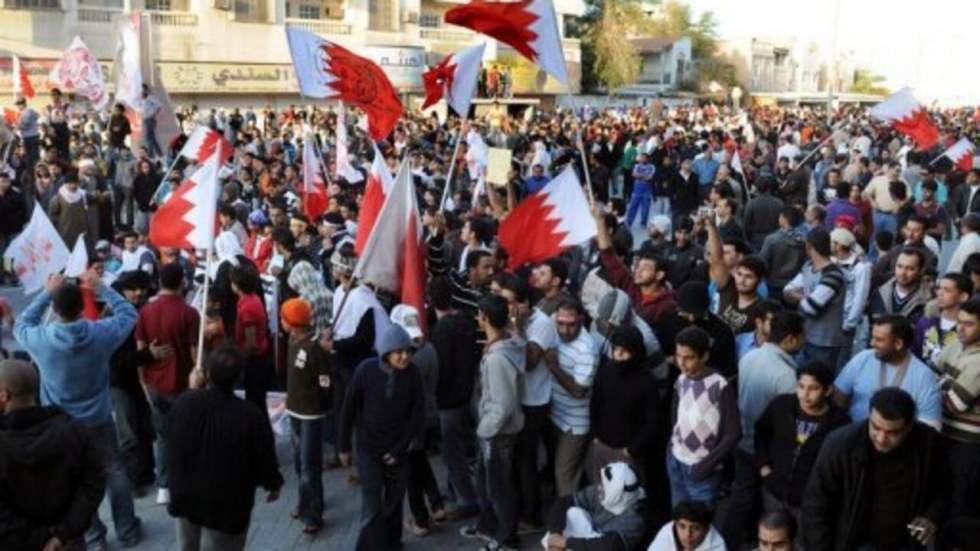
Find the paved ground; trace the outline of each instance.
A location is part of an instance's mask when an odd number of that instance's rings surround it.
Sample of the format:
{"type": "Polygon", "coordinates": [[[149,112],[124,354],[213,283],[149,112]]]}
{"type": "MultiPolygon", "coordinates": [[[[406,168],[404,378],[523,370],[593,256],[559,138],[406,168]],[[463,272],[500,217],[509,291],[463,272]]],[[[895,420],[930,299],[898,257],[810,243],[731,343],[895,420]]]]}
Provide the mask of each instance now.
{"type": "MultiPolygon", "coordinates": [[[[360,501],[359,488],[348,485],[347,479],[350,469],[324,471],[325,518],[326,528],[314,537],[303,535],[301,524],[290,516],[289,512],[295,508],[297,483],[291,465],[291,451],[287,440],[279,438],[277,445],[281,472],[287,481],[278,501],[270,504],[265,502],[265,492],[260,490],[257,494],[247,545],[248,551],[333,550],[353,550],[357,538],[360,501]]],[[[137,513],[143,523],[145,538],[137,548],[141,551],[178,551],[175,529],[165,507],[155,504],[155,490],[136,501],[137,513]]],[[[406,533],[404,541],[406,551],[439,550],[477,550],[483,543],[458,536],[458,530],[465,523],[448,523],[435,527],[429,536],[420,539],[406,533]]],[[[16,313],[23,311],[31,297],[25,297],[19,288],[0,287],[0,296],[8,300],[16,313]]],[[[110,550],[122,549],[114,539],[107,502],[103,502],[100,512],[103,520],[110,528],[110,550]]],[[[540,535],[524,537],[526,549],[540,549],[540,535]]],[[[439,480],[445,480],[444,470],[437,456],[431,459],[439,480]]],[[[16,350],[17,346],[10,336],[10,331],[4,331],[3,346],[9,350],[16,350]]],[[[409,514],[407,502],[404,509],[406,518],[409,514]]]]}

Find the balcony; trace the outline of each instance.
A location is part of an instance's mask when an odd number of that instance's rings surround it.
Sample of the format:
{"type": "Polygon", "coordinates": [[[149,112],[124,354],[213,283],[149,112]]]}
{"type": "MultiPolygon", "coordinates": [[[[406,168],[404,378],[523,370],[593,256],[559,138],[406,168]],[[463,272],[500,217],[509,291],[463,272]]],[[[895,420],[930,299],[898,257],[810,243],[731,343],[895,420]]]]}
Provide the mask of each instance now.
{"type": "Polygon", "coordinates": [[[286,18],[285,21],[286,26],[301,28],[319,35],[351,35],[351,25],[342,22],[338,20],[310,19],[286,18]]]}
{"type": "Polygon", "coordinates": [[[188,12],[166,11],[150,11],[151,20],[154,25],[173,27],[194,27],[198,26],[198,18],[197,14],[188,12]]]}
{"type": "Polygon", "coordinates": [[[117,15],[123,12],[120,8],[94,7],[86,6],[79,6],[77,10],[77,19],[79,23],[99,25],[112,23],[117,15]]]}
{"type": "Polygon", "coordinates": [[[453,30],[445,28],[423,28],[420,28],[420,38],[423,39],[446,42],[470,42],[473,38],[475,33],[469,31],[457,30],[453,30]]]}

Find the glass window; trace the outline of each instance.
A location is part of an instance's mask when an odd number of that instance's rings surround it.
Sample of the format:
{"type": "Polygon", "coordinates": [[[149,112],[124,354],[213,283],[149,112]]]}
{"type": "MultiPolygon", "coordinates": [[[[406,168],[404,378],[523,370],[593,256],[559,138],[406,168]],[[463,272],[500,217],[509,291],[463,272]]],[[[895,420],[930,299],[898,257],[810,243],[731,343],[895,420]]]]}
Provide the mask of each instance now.
{"type": "Polygon", "coordinates": [[[393,0],[369,0],[369,26],[370,30],[390,31],[396,30],[394,16],[394,5],[393,0]]]}
{"type": "Polygon", "coordinates": [[[147,10],[156,11],[172,11],[173,6],[171,0],[146,0],[145,6],[147,10]]]}
{"type": "Polygon", "coordinates": [[[422,13],[420,16],[419,23],[420,27],[433,28],[437,28],[441,26],[442,18],[439,14],[435,13],[422,13]]]}
{"type": "Polygon", "coordinates": [[[302,4],[298,6],[298,11],[297,16],[301,19],[321,19],[321,11],[320,6],[316,6],[307,4],[302,4]]]}
{"type": "Polygon", "coordinates": [[[60,0],[13,0],[11,7],[22,9],[60,9],[60,0]]]}

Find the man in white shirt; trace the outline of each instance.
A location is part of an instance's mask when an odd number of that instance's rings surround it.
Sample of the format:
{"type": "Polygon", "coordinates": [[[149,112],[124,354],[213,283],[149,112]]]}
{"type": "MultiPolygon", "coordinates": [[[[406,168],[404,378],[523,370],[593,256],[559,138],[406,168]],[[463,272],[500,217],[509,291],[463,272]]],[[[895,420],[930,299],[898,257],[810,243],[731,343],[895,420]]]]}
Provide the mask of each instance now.
{"type": "Polygon", "coordinates": [[[550,417],[554,434],[554,459],[557,496],[561,497],[573,494],[579,486],[589,445],[590,414],[589,409],[592,385],[598,362],[598,355],[594,341],[588,332],[583,330],[584,309],[576,299],[570,299],[560,304],[554,315],[559,341],[557,346],[558,364],[554,369],[549,366],[554,377],[552,385],[550,417]]]}
{"type": "Polygon", "coordinates": [[[155,97],[151,95],[148,85],[143,84],[142,89],[142,105],[141,110],[144,145],[151,157],[159,157],[163,155],[163,151],[158,142],[156,136],[157,117],[162,109],[162,105],[155,97]]]}
{"type": "Polygon", "coordinates": [[[980,213],[969,213],[962,218],[961,225],[961,236],[958,244],[947,267],[946,272],[962,272],[963,265],[968,257],[973,254],[980,252],[980,213]]]}

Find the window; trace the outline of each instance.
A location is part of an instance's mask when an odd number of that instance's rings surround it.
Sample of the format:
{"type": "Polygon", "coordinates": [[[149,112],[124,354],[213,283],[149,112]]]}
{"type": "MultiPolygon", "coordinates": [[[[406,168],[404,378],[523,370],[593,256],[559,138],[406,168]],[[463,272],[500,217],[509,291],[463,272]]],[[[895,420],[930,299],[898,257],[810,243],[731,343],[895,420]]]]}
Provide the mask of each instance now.
{"type": "Polygon", "coordinates": [[[394,0],[369,0],[368,4],[369,10],[369,30],[392,31],[396,30],[394,16],[394,0]]]}
{"type": "Polygon", "coordinates": [[[22,9],[60,9],[60,0],[12,0],[9,5],[10,7],[22,9]]]}
{"type": "Polygon", "coordinates": [[[431,28],[437,28],[441,26],[441,22],[442,18],[439,14],[435,13],[422,13],[420,16],[419,23],[420,27],[431,28]]]}
{"type": "Polygon", "coordinates": [[[153,11],[172,11],[173,7],[172,0],[146,0],[145,5],[145,9],[153,11]]]}
{"type": "Polygon", "coordinates": [[[321,11],[320,6],[311,5],[307,4],[302,4],[298,6],[298,18],[303,19],[311,19],[315,20],[321,18],[321,11]]]}

